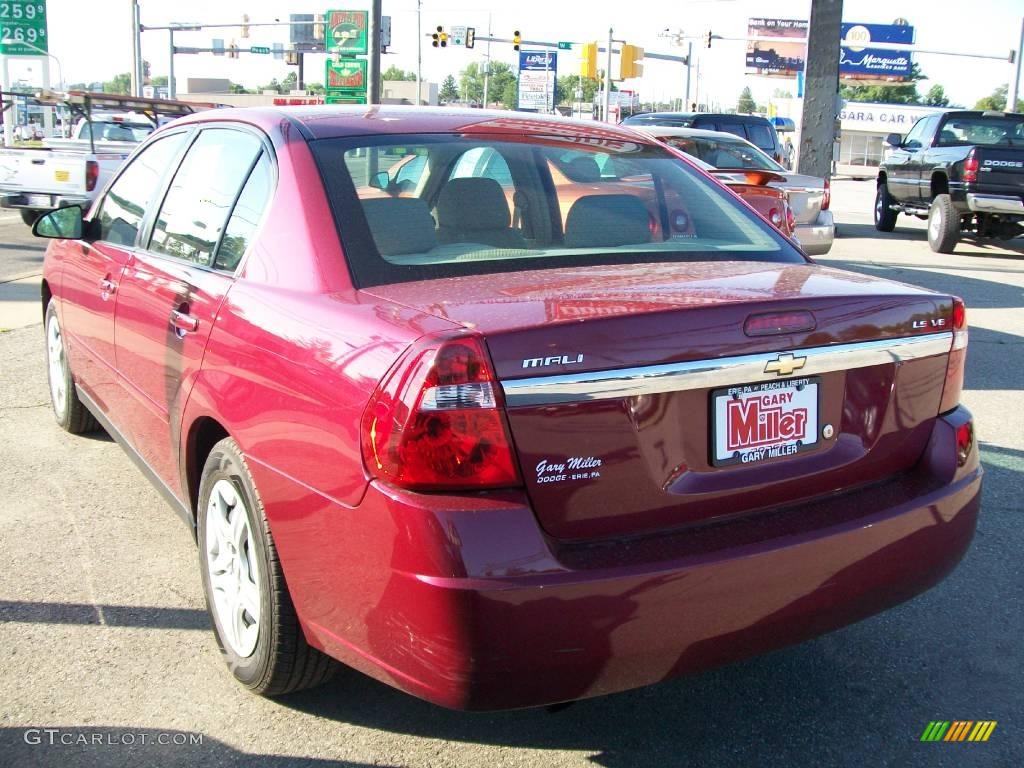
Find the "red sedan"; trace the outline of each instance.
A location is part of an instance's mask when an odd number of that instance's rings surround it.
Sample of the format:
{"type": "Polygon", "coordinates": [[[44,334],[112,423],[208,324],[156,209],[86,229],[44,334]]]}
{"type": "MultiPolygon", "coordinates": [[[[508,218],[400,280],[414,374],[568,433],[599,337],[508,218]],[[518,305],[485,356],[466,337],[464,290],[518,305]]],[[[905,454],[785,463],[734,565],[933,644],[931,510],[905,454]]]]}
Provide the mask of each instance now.
{"type": "Polygon", "coordinates": [[[963,303],[956,297],[815,265],[771,225],[673,152],[622,128],[476,110],[315,107],[205,112],[156,131],[123,167],[88,213],[70,207],[43,216],[34,231],[50,239],[42,285],[50,390],[57,423],[74,433],[102,426],[119,441],[197,536],[201,575],[218,641],[232,675],[254,692],[272,696],[322,682],[340,661],[403,690],[450,708],[480,709],[542,705],[628,689],[798,642],[888,608],[936,584],[956,565],[971,541],[979,509],[981,474],[971,415],[959,404],[968,338],[963,303]]]}

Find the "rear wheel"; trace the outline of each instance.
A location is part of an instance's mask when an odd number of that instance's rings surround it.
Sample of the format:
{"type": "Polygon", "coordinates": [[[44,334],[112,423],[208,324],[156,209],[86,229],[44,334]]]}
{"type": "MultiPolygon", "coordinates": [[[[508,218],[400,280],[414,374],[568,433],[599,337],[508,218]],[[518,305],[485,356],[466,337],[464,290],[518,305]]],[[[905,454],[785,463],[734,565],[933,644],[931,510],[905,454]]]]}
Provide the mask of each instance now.
{"type": "Polygon", "coordinates": [[[936,196],[932,202],[928,219],[928,241],[932,251],[939,253],[952,253],[959,239],[960,231],[960,218],[948,194],[941,194],[936,196]]]}
{"type": "Polygon", "coordinates": [[[892,199],[888,192],[886,183],[883,182],[878,184],[874,209],[874,224],[877,231],[890,232],[895,228],[898,212],[891,209],[892,199]]]}
{"type": "Polygon", "coordinates": [[[94,431],[99,428],[99,424],[78,397],[67,356],[63,335],[57,314],[55,301],[51,300],[48,305],[45,317],[45,326],[48,382],[53,412],[57,423],[68,432],[78,434],[94,431]]]}
{"type": "Polygon", "coordinates": [[[249,690],[261,695],[279,695],[320,684],[336,672],[336,662],[307,644],[290,598],[259,495],[237,444],[229,437],[214,445],[203,469],[198,503],[198,541],[204,590],[219,646],[234,677],[249,690]]]}

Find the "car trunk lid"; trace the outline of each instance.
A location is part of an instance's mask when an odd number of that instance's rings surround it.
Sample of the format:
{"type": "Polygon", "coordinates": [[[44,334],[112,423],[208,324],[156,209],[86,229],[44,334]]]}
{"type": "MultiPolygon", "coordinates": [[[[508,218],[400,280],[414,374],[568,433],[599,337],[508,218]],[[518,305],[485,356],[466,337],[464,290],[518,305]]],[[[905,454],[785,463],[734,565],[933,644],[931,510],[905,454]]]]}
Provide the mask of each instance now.
{"type": "Polygon", "coordinates": [[[524,482],[541,525],[555,538],[577,540],[640,534],[731,518],[873,482],[911,468],[921,455],[939,408],[950,342],[952,299],[909,286],[810,265],[730,262],[616,266],[459,278],[446,281],[441,299],[435,283],[407,283],[370,289],[375,295],[435,314],[483,333],[504,391],[508,418],[524,482]]]}

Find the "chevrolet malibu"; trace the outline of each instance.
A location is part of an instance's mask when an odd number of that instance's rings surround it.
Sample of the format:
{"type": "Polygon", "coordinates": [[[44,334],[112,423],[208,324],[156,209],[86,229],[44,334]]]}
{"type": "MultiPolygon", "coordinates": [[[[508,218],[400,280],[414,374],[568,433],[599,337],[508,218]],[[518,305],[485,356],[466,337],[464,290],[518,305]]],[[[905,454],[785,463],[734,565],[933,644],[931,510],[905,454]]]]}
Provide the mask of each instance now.
{"type": "Polygon", "coordinates": [[[75,207],[50,212],[35,224],[36,234],[50,238],[42,285],[49,388],[57,423],[76,434],[102,426],[119,442],[195,533],[201,578],[216,637],[231,675],[256,694],[282,694],[325,681],[338,661],[419,697],[456,709],[499,709],[569,701],[646,685],[811,638],[898,604],[934,585],[955,567],[971,541],[979,509],[981,475],[971,416],[960,402],[967,342],[964,304],[955,297],[817,265],[718,182],[655,141],[612,126],[476,110],[310,107],[205,112],[158,129],[127,161],[87,214],[75,207]]]}

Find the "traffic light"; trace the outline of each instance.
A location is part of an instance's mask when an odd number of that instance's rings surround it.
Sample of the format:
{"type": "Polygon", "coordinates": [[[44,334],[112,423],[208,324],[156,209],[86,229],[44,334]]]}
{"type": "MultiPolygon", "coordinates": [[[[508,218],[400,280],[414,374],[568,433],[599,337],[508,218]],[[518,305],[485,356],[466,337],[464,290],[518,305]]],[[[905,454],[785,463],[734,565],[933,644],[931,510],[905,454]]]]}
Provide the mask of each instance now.
{"type": "Polygon", "coordinates": [[[249,18],[248,14],[243,14],[242,18],[241,31],[241,38],[245,39],[250,37],[249,18]]]}
{"type": "Polygon", "coordinates": [[[513,47],[515,51],[519,51],[521,47],[521,41],[522,43],[521,35],[519,30],[515,30],[513,36],[513,47]]]}
{"type": "Polygon", "coordinates": [[[711,48],[712,44],[712,31],[709,29],[704,36],[704,42],[706,48],[711,48]]]}
{"type": "Polygon", "coordinates": [[[642,76],[643,72],[643,65],[637,61],[643,58],[645,50],[641,47],[624,43],[621,48],[620,61],[620,75],[619,79],[623,80],[642,76]]]}
{"type": "Polygon", "coordinates": [[[238,46],[236,41],[232,40],[228,46],[227,51],[227,57],[236,59],[239,58],[238,46]]]}
{"type": "Polygon", "coordinates": [[[286,65],[297,66],[299,62],[299,52],[295,50],[289,50],[285,52],[285,57],[286,65]]]}
{"type": "Polygon", "coordinates": [[[475,45],[475,27],[467,27],[466,32],[464,43],[466,49],[473,49],[475,45]]]}
{"type": "Polygon", "coordinates": [[[583,45],[581,50],[580,75],[583,78],[595,79],[597,74],[597,66],[598,46],[596,42],[591,42],[583,45]]]}
{"type": "Polygon", "coordinates": [[[447,47],[448,35],[444,30],[442,25],[436,26],[436,32],[432,34],[432,46],[436,48],[441,47],[447,47]]]}
{"type": "Polygon", "coordinates": [[[315,14],[315,22],[313,25],[313,37],[315,41],[323,42],[325,38],[325,27],[326,21],[325,14],[315,14]]]}

